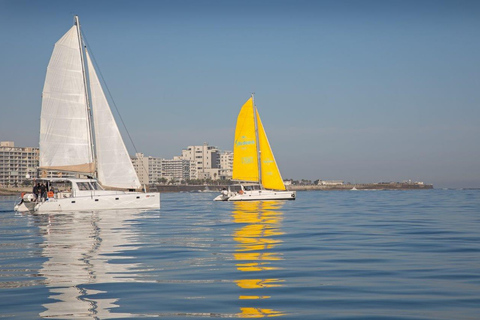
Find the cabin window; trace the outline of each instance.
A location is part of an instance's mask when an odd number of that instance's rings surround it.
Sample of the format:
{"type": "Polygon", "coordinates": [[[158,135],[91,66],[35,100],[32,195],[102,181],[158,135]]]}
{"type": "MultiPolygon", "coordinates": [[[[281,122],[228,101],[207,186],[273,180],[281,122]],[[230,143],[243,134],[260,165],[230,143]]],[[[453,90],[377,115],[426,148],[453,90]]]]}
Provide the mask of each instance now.
{"type": "Polygon", "coordinates": [[[103,190],[103,188],[97,183],[99,182],[94,181],[90,181],[90,183],[92,190],[103,190]]]}
{"type": "Polygon", "coordinates": [[[75,201],[71,201],[71,203],[75,203],[75,201]]]}
{"type": "Polygon", "coordinates": [[[81,191],[92,190],[92,189],[91,185],[87,182],[78,182],[77,185],[79,190],[81,191]]]}
{"type": "Polygon", "coordinates": [[[119,200],[119,198],[115,198],[115,200],[119,200]]]}
{"type": "Polygon", "coordinates": [[[99,199],[95,199],[95,201],[99,201],[99,199]]]}
{"type": "Polygon", "coordinates": [[[137,196],[136,199],[140,199],[140,196],[137,196]]]}
{"type": "Polygon", "coordinates": [[[71,183],[68,181],[52,181],[54,182],[50,182],[49,185],[48,191],[52,191],[55,193],[67,192],[71,192],[71,183]]]}

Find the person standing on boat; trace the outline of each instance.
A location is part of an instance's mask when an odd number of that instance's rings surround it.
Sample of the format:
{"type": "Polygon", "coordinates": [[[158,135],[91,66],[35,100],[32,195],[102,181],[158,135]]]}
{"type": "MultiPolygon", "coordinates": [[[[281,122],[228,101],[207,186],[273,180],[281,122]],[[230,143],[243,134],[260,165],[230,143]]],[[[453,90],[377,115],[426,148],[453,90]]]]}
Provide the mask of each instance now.
{"type": "Polygon", "coordinates": [[[40,187],[39,183],[35,184],[34,183],[33,191],[34,197],[35,195],[35,200],[39,199],[38,198],[38,195],[40,191],[40,187]]]}
{"type": "Polygon", "coordinates": [[[44,183],[42,183],[40,187],[40,191],[41,199],[42,202],[45,201],[46,197],[46,187],[44,183]]]}

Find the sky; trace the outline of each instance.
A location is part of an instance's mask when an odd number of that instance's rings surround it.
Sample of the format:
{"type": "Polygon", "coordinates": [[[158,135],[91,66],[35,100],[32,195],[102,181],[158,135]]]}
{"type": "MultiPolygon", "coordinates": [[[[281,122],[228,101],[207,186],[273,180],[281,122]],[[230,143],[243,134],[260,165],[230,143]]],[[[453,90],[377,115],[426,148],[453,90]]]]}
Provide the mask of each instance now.
{"type": "Polygon", "coordinates": [[[130,154],[138,151],[150,156],[172,158],[188,146],[208,143],[223,150],[232,150],[235,121],[241,107],[254,91],[255,100],[283,178],[337,180],[355,183],[413,180],[431,183],[436,187],[480,187],[480,1],[346,1],[267,0],[257,1],[186,0],[42,1],[0,0],[0,141],[14,141],[16,146],[38,146],[38,139],[41,96],[46,70],[54,44],[72,25],[74,15],[78,15],[86,41],[133,141],[133,146],[121,127],[130,154]]]}

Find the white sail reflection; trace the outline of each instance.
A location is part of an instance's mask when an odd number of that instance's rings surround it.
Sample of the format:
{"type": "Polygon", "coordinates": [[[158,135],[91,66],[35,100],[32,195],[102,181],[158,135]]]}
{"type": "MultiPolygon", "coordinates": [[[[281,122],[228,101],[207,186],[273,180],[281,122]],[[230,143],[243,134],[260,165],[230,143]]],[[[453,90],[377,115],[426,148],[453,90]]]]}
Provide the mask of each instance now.
{"type": "Polygon", "coordinates": [[[132,314],[116,313],[112,310],[118,306],[116,298],[95,298],[96,295],[105,291],[91,290],[87,289],[84,285],[93,284],[99,284],[138,281],[134,270],[138,270],[139,264],[134,262],[133,258],[125,254],[127,250],[136,250],[135,242],[137,241],[130,222],[138,211],[125,210],[119,211],[65,213],[38,217],[40,231],[44,239],[42,246],[42,256],[49,259],[43,263],[39,272],[45,279],[45,285],[50,291],[50,299],[55,301],[42,305],[47,309],[39,315],[46,318],[76,319],[83,318],[112,318],[131,317],[132,314]]]}
{"type": "MultiPolygon", "coordinates": [[[[240,279],[235,281],[240,288],[247,290],[245,294],[239,296],[239,300],[248,300],[269,299],[271,296],[261,294],[263,289],[282,286],[285,280],[273,278],[262,278],[267,271],[275,270],[279,268],[276,266],[275,261],[283,260],[283,256],[277,252],[275,252],[275,248],[282,243],[282,240],[274,237],[284,234],[281,230],[281,224],[283,217],[281,210],[283,203],[282,201],[257,201],[253,202],[235,202],[232,214],[235,222],[244,225],[236,230],[233,237],[237,244],[237,248],[234,257],[237,262],[236,266],[239,271],[246,272],[253,272],[255,278],[240,279]]],[[[271,309],[255,307],[241,307],[241,311],[237,316],[243,318],[256,318],[278,316],[286,315],[283,312],[271,309]]]]}

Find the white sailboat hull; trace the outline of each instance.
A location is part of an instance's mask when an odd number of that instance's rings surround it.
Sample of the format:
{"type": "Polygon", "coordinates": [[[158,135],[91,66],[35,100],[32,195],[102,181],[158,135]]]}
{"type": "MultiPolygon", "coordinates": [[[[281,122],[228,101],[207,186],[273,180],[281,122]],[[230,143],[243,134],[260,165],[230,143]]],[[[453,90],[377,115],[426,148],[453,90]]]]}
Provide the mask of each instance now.
{"type": "Polygon", "coordinates": [[[244,191],[243,194],[237,193],[230,196],[226,201],[248,201],[269,200],[295,200],[296,196],[296,191],[289,191],[267,190],[263,189],[263,190],[244,191]]]}
{"type": "Polygon", "coordinates": [[[106,191],[105,194],[98,193],[87,196],[83,196],[63,198],[50,198],[42,202],[30,201],[24,197],[24,201],[17,207],[17,211],[26,211],[44,213],[65,211],[68,212],[76,211],[99,210],[135,209],[160,209],[160,193],[117,192],[112,192],[106,191]]]}

